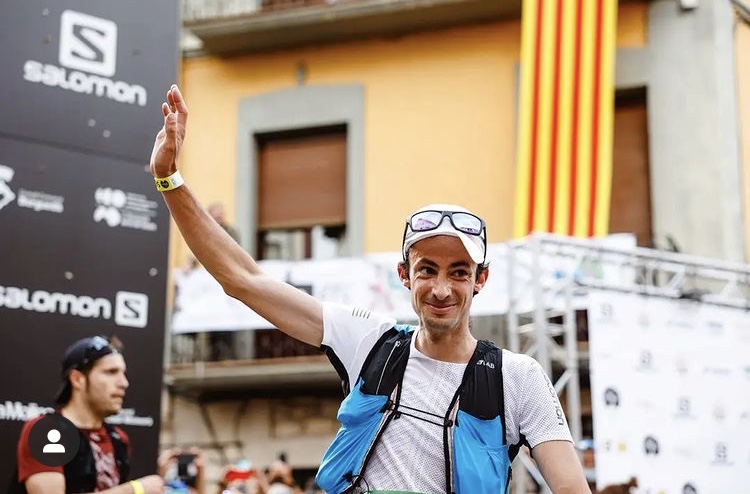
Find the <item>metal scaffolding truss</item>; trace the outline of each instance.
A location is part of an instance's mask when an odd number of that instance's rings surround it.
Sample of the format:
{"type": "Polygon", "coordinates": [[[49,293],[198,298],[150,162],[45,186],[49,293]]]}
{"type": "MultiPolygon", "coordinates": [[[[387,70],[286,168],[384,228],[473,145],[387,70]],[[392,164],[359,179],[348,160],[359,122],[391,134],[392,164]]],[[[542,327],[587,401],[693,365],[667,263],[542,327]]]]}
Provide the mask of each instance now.
{"type": "MultiPolygon", "coordinates": [[[[587,355],[580,351],[577,339],[576,310],[586,310],[586,295],[590,289],[604,289],[656,297],[683,298],[710,304],[750,309],[750,267],[744,264],[725,262],[671,252],[612,244],[606,240],[582,239],[549,234],[534,234],[522,240],[510,243],[507,254],[509,305],[507,315],[508,342],[510,350],[534,357],[552,379],[554,370],[562,371],[553,384],[558,394],[566,393],[566,414],[575,444],[582,439],[581,405],[579,379],[581,362],[587,362],[587,355]]],[[[550,492],[526,450],[517,457],[514,472],[514,490],[516,494],[526,494],[530,475],[545,494],[550,492]]],[[[588,372],[587,363],[583,371],[588,372]]]]}

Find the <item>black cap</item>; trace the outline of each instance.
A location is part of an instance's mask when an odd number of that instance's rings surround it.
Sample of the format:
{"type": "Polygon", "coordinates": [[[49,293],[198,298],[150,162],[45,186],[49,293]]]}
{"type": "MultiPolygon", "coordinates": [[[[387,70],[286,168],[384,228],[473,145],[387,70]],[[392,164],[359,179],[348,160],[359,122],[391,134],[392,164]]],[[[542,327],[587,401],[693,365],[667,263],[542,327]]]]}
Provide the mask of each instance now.
{"type": "Polygon", "coordinates": [[[107,355],[120,353],[118,349],[112,346],[109,340],[102,336],[94,336],[81,339],[72,344],[66,349],[62,363],[62,371],[61,375],[63,383],[56,397],[55,402],[60,405],[67,404],[71,397],[72,393],[72,389],[69,377],[71,371],[74,370],[84,371],[90,369],[97,360],[107,355]]]}

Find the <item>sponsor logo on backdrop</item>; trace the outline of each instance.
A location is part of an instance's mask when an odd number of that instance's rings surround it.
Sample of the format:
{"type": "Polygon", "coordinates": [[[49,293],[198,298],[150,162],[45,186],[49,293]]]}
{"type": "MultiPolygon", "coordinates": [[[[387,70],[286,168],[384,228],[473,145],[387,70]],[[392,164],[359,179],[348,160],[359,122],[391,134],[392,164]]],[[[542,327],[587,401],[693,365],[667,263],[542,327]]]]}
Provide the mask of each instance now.
{"type": "Polygon", "coordinates": [[[128,327],[143,328],[147,325],[148,313],[148,295],[140,293],[120,291],[115,296],[114,312],[112,302],[106,298],[62,293],[43,290],[32,290],[25,288],[0,286],[0,308],[18,309],[41,313],[47,313],[68,315],[85,318],[95,318],[109,320],[114,316],[115,324],[128,327]]]}
{"type": "Polygon", "coordinates": [[[714,457],[711,463],[713,465],[728,466],[733,464],[729,456],[729,450],[728,445],[724,442],[720,442],[715,443],[714,452],[714,457]]]}
{"type": "Polygon", "coordinates": [[[4,402],[0,402],[0,421],[19,421],[24,422],[32,419],[44,414],[53,413],[55,408],[45,407],[36,403],[25,403],[18,401],[5,400],[4,402]]]}
{"type": "Polygon", "coordinates": [[[608,439],[603,442],[603,450],[607,452],[614,452],[623,453],[627,451],[627,445],[626,441],[622,440],[617,441],[612,439],[608,439]]]}
{"type": "Polygon", "coordinates": [[[56,213],[62,213],[64,210],[64,197],[39,191],[33,191],[25,189],[19,189],[17,194],[10,188],[9,183],[13,178],[16,171],[12,168],[4,165],[0,165],[0,210],[11,203],[15,200],[18,206],[25,208],[32,209],[37,212],[44,211],[56,213]]]}
{"type": "Polygon", "coordinates": [[[715,403],[711,413],[713,417],[716,421],[721,422],[726,419],[727,414],[726,407],[721,403],[715,403]]]}
{"type": "Polygon", "coordinates": [[[95,222],[105,224],[110,227],[115,228],[120,227],[152,232],[157,230],[157,225],[153,220],[157,213],[158,204],[154,201],[150,200],[144,195],[111,188],[97,188],[94,195],[97,206],[92,214],[95,222]]]}
{"type": "Polygon", "coordinates": [[[637,366],[637,370],[642,371],[650,371],[654,370],[654,362],[653,353],[649,350],[645,349],[640,352],[638,365],[637,366]]]}
{"type": "Polygon", "coordinates": [[[677,407],[676,418],[687,419],[694,419],[695,417],[692,412],[693,405],[692,401],[689,397],[683,396],[678,398],[677,403],[677,407]]]}
{"type": "Polygon", "coordinates": [[[15,171],[11,168],[0,164],[0,210],[15,200],[16,196],[14,192],[8,184],[13,178],[15,171]]]}
{"type": "Polygon", "coordinates": [[[657,456],[659,453],[659,443],[657,439],[653,436],[645,436],[643,445],[645,456],[657,456]]]}
{"type": "Polygon", "coordinates": [[[72,10],[64,10],[61,16],[58,60],[59,66],[34,60],[27,60],[23,66],[24,79],[32,83],[39,83],[49,86],[84,94],[107,98],[122,103],[145,106],[147,101],[147,94],[145,88],[139,85],[112,79],[116,72],[118,36],[118,25],[111,20],[72,10]]]}
{"type": "MultiPolygon", "coordinates": [[[[47,407],[34,402],[28,403],[17,401],[6,400],[0,403],[0,421],[9,421],[26,422],[42,415],[54,413],[55,409],[52,407],[47,407]]],[[[152,416],[139,416],[133,408],[123,408],[118,414],[107,419],[107,422],[117,425],[122,425],[146,427],[151,427],[155,424],[152,416]]]]}
{"type": "Polygon", "coordinates": [[[687,483],[683,486],[681,494],[699,494],[697,487],[695,487],[695,485],[691,483],[687,483]]]}
{"type": "Polygon", "coordinates": [[[724,378],[725,377],[729,377],[731,374],[731,369],[727,367],[714,366],[708,365],[703,368],[703,374],[706,375],[724,378]]]}
{"type": "Polygon", "coordinates": [[[620,406],[620,399],[619,394],[616,389],[612,387],[605,388],[604,397],[605,406],[612,407],[616,408],[620,406]]]}
{"type": "Polygon", "coordinates": [[[138,416],[134,408],[123,408],[117,415],[110,417],[106,421],[109,423],[117,425],[122,425],[146,427],[152,427],[154,424],[154,419],[150,416],[138,416]]]}

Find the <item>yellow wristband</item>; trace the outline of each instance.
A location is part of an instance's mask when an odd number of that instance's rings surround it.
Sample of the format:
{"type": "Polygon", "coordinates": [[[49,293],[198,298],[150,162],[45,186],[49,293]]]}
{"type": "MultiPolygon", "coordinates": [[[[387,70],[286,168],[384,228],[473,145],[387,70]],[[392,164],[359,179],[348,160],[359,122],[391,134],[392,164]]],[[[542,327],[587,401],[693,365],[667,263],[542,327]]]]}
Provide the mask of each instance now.
{"type": "Polygon", "coordinates": [[[130,480],[129,483],[133,490],[133,494],[145,494],[145,491],[143,486],[139,480],[130,480]]]}
{"type": "Polygon", "coordinates": [[[174,172],[176,173],[164,178],[154,178],[156,185],[157,191],[162,192],[169,191],[177,188],[183,185],[185,182],[181,175],[179,171],[174,172]]]}

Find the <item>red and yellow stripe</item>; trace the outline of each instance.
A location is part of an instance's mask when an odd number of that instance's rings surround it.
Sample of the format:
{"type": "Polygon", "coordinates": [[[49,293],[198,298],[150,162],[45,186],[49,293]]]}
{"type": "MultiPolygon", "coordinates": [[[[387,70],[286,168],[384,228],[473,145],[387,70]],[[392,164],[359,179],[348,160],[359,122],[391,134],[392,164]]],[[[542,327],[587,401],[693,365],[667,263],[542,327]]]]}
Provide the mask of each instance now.
{"type": "Polygon", "coordinates": [[[608,229],[612,168],[612,146],[614,95],[614,65],[617,10],[617,0],[523,0],[520,111],[517,194],[515,217],[515,236],[524,236],[534,230],[580,236],[606,235],[608,229]]]}

